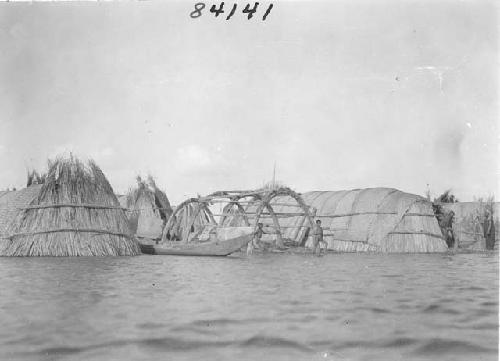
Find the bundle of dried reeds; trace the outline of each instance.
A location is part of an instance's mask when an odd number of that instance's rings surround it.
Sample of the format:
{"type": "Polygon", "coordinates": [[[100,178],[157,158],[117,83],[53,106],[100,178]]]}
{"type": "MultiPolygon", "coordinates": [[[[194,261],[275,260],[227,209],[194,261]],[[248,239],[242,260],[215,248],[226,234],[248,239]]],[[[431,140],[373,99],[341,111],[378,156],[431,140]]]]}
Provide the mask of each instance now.
{"type": "Polygon", "coordinates": [[[169,201],[165,193],[158,188],[152,176],[148,176],[147,182],[143,180],[139,175],[137,178],[137,187],[130,189],[126,196],[126,206],[129,210],[140,214],[146,211],[151,211],[159,216],[165,221],[167,220],[173,212],[169,201]],[[144,203],[147,203],[151,206],[147,209],[144,209],[144,203]]]}
{"type": "Polygon", "coordinates": [[[9,227],[9,240],[1,251],[3,256],[101,256],[136,255],[141,253],[136,239],[130,232],[124,210],[120,208],[111,186],[99,167],[92,160],[85,164],[71,155],[69,158],[61,158],[49,163],[49,169],[39,195],[16,218],[9,227]]]}
{"type": "Polygon", "coordinates": [[[131,230],[138,236],[155,239],[161,236],[162,231],[167,221],[173,212],[166,194],[157,187],[153,178],[149,176],[147,182],[143,180],[138,175],[137,180],[137,186],[130,189],[125,198],[125,205],[127,209],[127,216],[131,230]]]}
{"type": "Polygon", "coordinates": [[[33,185],[39,184],[43,184],[45,180],[46,176],[47,175],[43,173],[41,174],[39,173],[35,170],[28,170],[27,173],[27,180],[26,187],[29,187],[33,185]]]}

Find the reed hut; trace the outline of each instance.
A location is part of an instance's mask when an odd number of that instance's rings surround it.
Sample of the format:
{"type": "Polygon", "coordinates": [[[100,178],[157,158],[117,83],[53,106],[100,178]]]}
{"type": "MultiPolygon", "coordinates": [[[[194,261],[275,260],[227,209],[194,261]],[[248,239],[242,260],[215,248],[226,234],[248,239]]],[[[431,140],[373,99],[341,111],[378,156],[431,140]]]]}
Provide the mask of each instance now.
{"type": "Polygon", "coordinates": [[[122,207],[127,208],[127,216],[131,230],[135,233],[137,237],[146,238],[157,239],[161,237],[162,231],[173,211],[168,198],[165,193],[158,188],[153,178],[150,175],[146,181],[142,180],[141,177],[137,177],[137,184],[135,188],[130,189],[127,195],[119,197],[119,201],[122,207]]]}
{"type": "Polygon", "coordinates": [[[442,203],[438,204],[447,211],[453,211],[455,215],[453,225],[453,231],[455,238],[458,243],[458,248],[473,250],[486,250],[483,226],[486,209],[489,209],[493,216],[495,226],[496,236],[495,249],[498,249],[500,203],[491,201],[479,201],[475,202],[466,202],[442,203]]]}
{"type": "MultiPolygon", "coordinates": [[[[49,169],[43,184],[29,187],[10,196],[16,199],[6,206],[6,213],[15,216],[10,220],[6,217],[7,225],[4,229],[0,242],[0,255],[7,256],[110,256],[139,255],[140,251],[137,241],[131,232],[124,211],[120,206],[109,183],[99,167],[92,161],[84,163],[73,157],[61,158],[49,163],[49,169]]],[[[10,195],[6,194],[2,198],[10,195]]]]}
{"type": "Polygon", "coordinates": [[[321,220],[324,231],[324,238],[330,250],[342,252],[372,252],[417,253],[445,252],[447,248],[430,202],[422,197],[389,188],[370,188],[341,191],[316,191],[301,194],[301,198],[308,208],[308,212],[303,212],[304,206],[297,203],[297,197],[277,196],[269,201],[271,212],[260,214],[258,203],[249,204],[246,209],[246,214],[251,224],[258,222],[264,223],[264,229],[271,233],[263,237],[264,241],[278,237],[283,239],[285,244],[288,243],[310,247],[312,243],[310,218],[321,220]]]}
{"type": "Polygon", "coordinates": [[[423,253],[444,252],[448,249],[432,207],[432,203],[420,196],[407,193],[391,188],[376,188],[335,191],[311,192],[300,194],[286,187],[241,191],[219,191],[203,197],[189,199],[179,205],[164,229],[163,236],[164,241],[175,239],[187,242],[195,238],[204,239],[213,227],[257,226],[258,222],[263,223],[265,232],[262,241],[271,243],[278,248],[288,245],[311,247],[312,242],[311,230],[315,219],[321,219],[324,232],[324,237],[329,249],[342,252],[423,253]],[[225,204],[222,213],[212,213],[208,207],[217,203],[225,204]]]}
{"type": "Polygon", "coordinates": [[[3,246],[5,246],[9,232],[8,230],[9,226],[21,211],[26,207],[39,195],[41,189],[41,185],[32,185],[21,190],[11,191],[4,191],[0,192],[0,254],[2,254],[1,250],[3,246]]]}

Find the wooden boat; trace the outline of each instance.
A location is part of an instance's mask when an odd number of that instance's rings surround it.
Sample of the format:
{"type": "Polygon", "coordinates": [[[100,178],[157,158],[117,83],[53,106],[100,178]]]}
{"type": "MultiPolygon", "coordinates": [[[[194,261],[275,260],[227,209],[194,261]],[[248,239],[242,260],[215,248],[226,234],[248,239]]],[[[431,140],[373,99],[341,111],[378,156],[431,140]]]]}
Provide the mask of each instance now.
{"type": "Polygon", "coordinates": [[[159,244],[153,244],[151,242],[140,241],[141,251],[146,254],[159,255],[199,256],[226,256],[237,251],[246,246],[253,237],[253,227],[232,227],[218,229],[215,239],[204,242],[198,241],[193,241],[188,243],[174,242],[163,242],[159,244]]]}

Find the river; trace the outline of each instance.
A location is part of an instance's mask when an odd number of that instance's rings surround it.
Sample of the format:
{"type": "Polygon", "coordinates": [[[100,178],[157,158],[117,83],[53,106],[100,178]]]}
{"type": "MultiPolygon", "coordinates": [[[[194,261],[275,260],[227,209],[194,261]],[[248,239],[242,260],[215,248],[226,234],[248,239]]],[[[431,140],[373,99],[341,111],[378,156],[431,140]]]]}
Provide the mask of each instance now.
{"type": "Polygon", "coordinates": [[[89,258],[0,258],[0,360],[320,360],[496,360],[498,356],[498,253],[411,255],[351,254],[330,254],[320,257],[304,254],[280,254],[271,253],[216,258],[156,256],[89,258]]]}

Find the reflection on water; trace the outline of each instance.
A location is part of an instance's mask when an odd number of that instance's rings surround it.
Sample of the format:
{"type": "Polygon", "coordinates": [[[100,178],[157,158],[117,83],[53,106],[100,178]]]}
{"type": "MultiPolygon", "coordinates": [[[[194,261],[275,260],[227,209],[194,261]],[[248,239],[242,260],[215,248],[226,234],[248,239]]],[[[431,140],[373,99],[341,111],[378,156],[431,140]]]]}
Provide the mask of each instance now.
{"type": "Polygon", "coordinates": [[[206,359],[243,360],[496,360],[498,351],[498,253],[489,253],[451,255],[398,255],[330,254],[323,256],[274,254],[220,258],[200,258],[149,256],[114,258],[0,258],[0,359],[27,360],[151,360],[172,358],[178,360],[206,359]]]}

